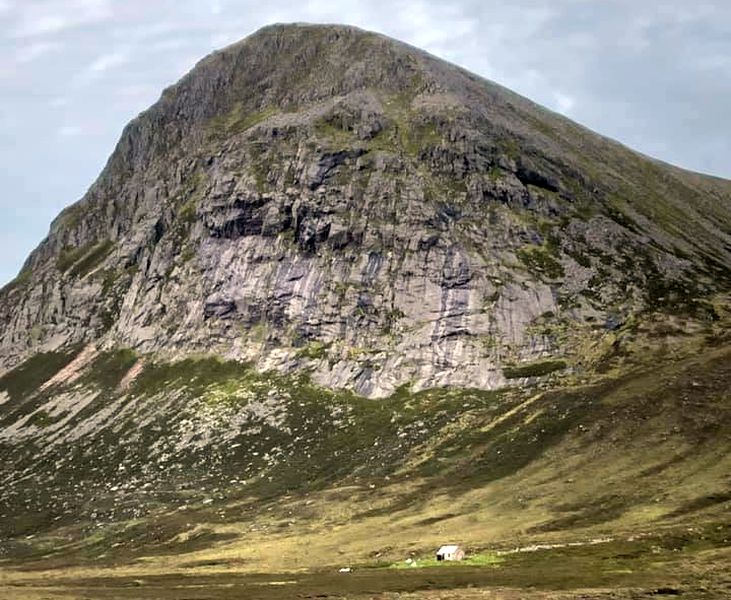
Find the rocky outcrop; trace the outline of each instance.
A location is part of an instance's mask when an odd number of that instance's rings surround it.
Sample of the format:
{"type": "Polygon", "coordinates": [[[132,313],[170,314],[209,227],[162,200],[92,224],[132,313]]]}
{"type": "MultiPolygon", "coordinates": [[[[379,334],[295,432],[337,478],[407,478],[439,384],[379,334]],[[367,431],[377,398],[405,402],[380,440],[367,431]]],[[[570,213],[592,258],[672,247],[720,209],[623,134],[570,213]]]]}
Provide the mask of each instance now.
{"type": "Polygon", "coordinates": [[[416,389],[445,385],[493,389],[510,383],[502,368],[549,357],[581,362],[578,340],[606,333],[594,324],[645,311],[682,311],[713,319],[712,308],[702,298],[729,288],[731,191],[728,182],[692,175],[653,162],[601,138],[497,86],[393,40],[347,27],[275,26],[208,57],[127,128],[100,178],[81,201],[63,211],[16,281],[0,292],[0,367],[11,368],[33,353],[93,342],[98,348],[129,347],[143,353],[177,356],[204,352],[252,362],[261,370],[306,371],[322,386],[350,388],[366,396],[384,396],[405,383],[416,389]]]}

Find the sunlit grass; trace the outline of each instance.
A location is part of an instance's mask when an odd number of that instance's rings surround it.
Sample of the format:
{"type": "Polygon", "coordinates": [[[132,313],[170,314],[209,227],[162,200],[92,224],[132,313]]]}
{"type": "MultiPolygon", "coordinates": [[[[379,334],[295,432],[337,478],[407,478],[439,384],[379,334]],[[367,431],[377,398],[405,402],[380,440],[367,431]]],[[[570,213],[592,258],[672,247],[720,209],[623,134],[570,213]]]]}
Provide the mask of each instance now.
{"type": "Polygon", "coordinates": [[[503,562],[504,558],[496,553],[492,552],[467,555],[463,561],[439,561],[434,557],[414,559],[409,559],[391,564],[388,568],[395,569],[427,568],[457,566],[496,566],[503,562]]]}

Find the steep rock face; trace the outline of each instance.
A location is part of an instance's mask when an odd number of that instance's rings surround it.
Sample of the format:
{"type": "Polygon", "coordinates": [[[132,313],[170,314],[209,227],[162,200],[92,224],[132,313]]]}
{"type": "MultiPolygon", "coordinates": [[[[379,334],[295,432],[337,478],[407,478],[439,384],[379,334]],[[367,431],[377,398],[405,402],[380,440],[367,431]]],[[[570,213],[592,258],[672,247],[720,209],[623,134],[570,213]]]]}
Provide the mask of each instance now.
{"type": "Polygon", "coordinates": [[[471,74],[388,38],[347,27],[273,26],[207,58],[127,127],[105,170],[86,196],[61,214],[16,281],[0,291],[0,366],[8,370],[33,353],[86,343],[175,357],[204,352],[252,362],[261,370],[308,370],[319,385],[350,388],[366,396],[382,396],[407,383],[416,389],[448,385],[494,389],[520,378],[520,369],[552,357],[555,368],[587,369],[584,349],[626,319],[652,311],[684,312],[700,320],[715,318],[712,296],[729,289],[731,257],[731,188],[728,183],[657,164],[471,74]]]}

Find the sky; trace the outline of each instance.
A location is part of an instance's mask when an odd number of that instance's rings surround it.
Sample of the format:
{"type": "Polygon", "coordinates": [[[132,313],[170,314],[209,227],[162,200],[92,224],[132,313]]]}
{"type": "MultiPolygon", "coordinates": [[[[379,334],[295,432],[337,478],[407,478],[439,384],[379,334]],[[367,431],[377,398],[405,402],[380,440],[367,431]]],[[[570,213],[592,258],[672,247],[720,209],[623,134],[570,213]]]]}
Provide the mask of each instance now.
{"type": "Polygon", "coordinates": [[[59,210],[79,199],[99,174],[126,123],[158,99],[163,88],[175,82],[205,54],[241,39],[266,24],[277,22],[346,23],[390,35],[478,73],[637,150],[686,168],[731,179],[731,1],[725,0],[437,0],[220,0],[0,0],[0,285],[14,278],[29,252],[41,241],[59,210]]]}

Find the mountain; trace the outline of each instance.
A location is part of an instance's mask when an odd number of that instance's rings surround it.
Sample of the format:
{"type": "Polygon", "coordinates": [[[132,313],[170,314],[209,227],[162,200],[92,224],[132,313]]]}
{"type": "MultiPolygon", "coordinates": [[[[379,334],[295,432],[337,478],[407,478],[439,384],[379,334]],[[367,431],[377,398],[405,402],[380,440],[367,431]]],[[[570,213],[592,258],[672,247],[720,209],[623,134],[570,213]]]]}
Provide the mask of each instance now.
{"type": "Polygon", "coordinates": [[[650,308],[713,315],[700,298],[728,289],[731,246],[729,183],[663,166],[595,135],[491,83],[393,40],[350,28],[274,27],[208,57],[128,127],[99,179],[80,202],[65,210],[0,301],[3,324],[0,355],[6,368],[39,351],[91,343],[178,356],[207,351],[283,371],[314,367],[313,380],[328,387],[346,387],[366,396],[384,396],[405,383],[421,389],[445,384],[495,389],[506,385],[505,366],[552,357],[572,362],[583,359],[583,337],[597,340],[603,329],[650,308]],[[570,339],[557,341],[563,329],[570,339]]]}
{"type": "Polygon", "coordinates": [[[101,175],[83,198],[63,211],[14,281],[0,291],[0,457],[5,481],[0,492],[0,557],[41,566],[112,565],[151,555],[180,555],[263,566],[280,556],[282,568],[309,565],[334,546],[354,557],[397,557],[454,534],[471,544],[504,543],[518,534],[535,538],[717,521],[731,498],[730,462],[731,182],[685,171],[638,154],[471,73],[387,37],[344,26],[274,25],[209,56],[128,125],[101,175]]]}

